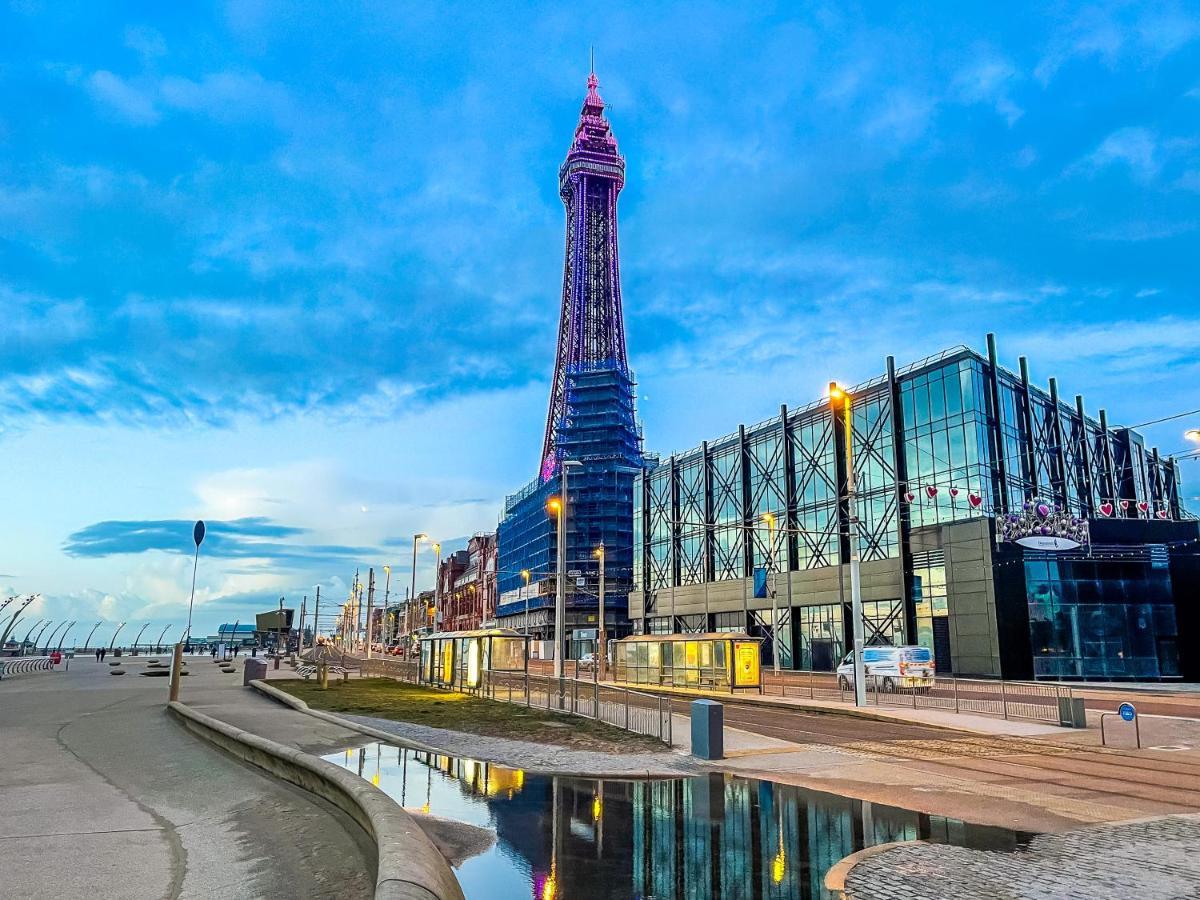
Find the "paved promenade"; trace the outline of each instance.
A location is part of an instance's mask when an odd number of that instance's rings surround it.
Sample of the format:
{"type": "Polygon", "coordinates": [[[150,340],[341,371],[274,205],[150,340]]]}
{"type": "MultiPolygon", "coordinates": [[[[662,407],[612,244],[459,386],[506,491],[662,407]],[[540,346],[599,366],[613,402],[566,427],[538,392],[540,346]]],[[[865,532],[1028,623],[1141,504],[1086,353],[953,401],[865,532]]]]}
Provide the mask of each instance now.
{"type": "MultiPolygon", "coordinates": [[[[69,672],[40,673],[0,682],[0,863],[6,896],[60,900],[106,898],[223,897],[361,898],[371,896],[375,870],[374,847],[359,826],[328,804],[226,756],[184,731],[166,715],[167,680],[139,676],[145,657],[126,661],[129,674],[116,677],[89,657],[72,660],[69,672]]],[[[183,699],[204,710],[207,699],[221,697],[222,718],[271,738],[318,753],[360,744],[370,739],[332,726],[318,729],[248,691],[229,691],[237,676],[221,673],[205,658],[196,657],[183,684],[183,699]]]]}

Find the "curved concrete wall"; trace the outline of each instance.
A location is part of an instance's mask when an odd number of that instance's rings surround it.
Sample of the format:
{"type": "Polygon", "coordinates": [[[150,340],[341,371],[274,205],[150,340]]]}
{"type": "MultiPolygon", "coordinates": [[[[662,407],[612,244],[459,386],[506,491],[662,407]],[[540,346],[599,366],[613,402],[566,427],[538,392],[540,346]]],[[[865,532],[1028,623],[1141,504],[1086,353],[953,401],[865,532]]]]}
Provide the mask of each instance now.
{"type": "Polygon", "coordinates": [[[375,900],[465,900],[462,890],[449,865],[421,828],[388,796],[357,776],[325,760],[236,728],[175,701],[168,704],[169,711],[189,730],[230,754],[329,801],[355,819],[376,842],[378,862],[375,900]]]}

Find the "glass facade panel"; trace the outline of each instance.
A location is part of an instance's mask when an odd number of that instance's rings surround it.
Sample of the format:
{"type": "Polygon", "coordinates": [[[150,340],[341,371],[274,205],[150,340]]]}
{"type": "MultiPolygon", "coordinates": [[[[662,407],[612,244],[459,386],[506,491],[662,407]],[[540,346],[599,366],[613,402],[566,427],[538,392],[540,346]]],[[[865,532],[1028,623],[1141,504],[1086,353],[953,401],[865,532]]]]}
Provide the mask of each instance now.
{"type": "Polygon", "coordinates": [[[912,527],[952,522],[990,513],[992,488],[988,446],[988,419],[986,407],[974,401],[985,396],[982,365],[976,359],[964,359],[901,381],[901,403],[906,410],[911,403],[915,408],[912,428],[905,433],[905,456],[910,489],[918,497],[909,510],[912,527]],[[926,404],[928,414],[923,416],[920,398],[925,394],[943,399],[926,404]],[[978,507],[972,505],[969,498],[973,493],[983,500],[978,507]]]}
{"type": "Polygon", "coordinates": [[[1045,678],[1158,678],[1178,675],[1177,627],[1168,568],[1144,555],[1130,554],[1123,559],[1026,558],[1024,568],[1035,676],[1045,678]]]}

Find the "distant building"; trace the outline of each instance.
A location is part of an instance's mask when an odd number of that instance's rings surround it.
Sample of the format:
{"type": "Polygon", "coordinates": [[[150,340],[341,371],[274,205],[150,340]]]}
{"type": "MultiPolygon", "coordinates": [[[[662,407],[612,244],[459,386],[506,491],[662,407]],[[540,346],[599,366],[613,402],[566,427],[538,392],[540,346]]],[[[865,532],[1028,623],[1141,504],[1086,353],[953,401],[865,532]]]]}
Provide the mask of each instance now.
{"type": "Polygon", "coordinates": [[[479,533],[468,541],[465,567],[459,554],[455,554],[439,566],[439,576],[441,587],[439,629],[443,631],[463,631],[477,629],[495,618],[497,552],[496,535],[492,533],[479,533]]]}
{"type": "Polygon", "coordinates": [[[207,643],[212,644],[226,643],[244,646],[253,645],[258,643],[255,624],[245,623],[227,623],[219,626],[216,634],[208,636],[207,643]]]}

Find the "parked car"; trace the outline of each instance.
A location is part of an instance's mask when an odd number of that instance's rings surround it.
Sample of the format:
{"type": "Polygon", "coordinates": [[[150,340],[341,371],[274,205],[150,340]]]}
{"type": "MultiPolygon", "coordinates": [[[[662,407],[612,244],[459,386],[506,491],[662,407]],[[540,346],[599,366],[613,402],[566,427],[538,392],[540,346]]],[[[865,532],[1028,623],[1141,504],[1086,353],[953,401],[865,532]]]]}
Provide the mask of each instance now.
{"type": "MultiPolygon", "coordinates": [[[[868,687],[883,692],[893,692],[903,688],[927,693],[934,685],[935,663],[931,649],[918,646],[882,646],[864,648],[863,660],[868,687]]],[[[851,690],[854,683],[854,661],[852,651],[844,657],[837,669],[839,690],[851,690]]]]}

